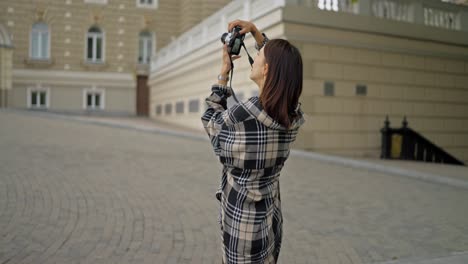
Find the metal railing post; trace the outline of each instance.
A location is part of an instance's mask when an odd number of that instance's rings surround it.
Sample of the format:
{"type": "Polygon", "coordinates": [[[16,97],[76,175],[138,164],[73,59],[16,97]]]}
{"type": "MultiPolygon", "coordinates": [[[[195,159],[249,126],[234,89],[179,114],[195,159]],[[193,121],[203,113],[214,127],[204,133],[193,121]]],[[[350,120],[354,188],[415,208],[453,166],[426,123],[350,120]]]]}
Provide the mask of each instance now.
{"type": "Polygon", "coordinates": [[[381,141],[382,139],[381,155],[381,159],[386,159],[390,158],[391,142],[390,123],[388,116],[387,114],[385,121],[384,122],[384,126],[381,130],[381,134],[382,136],[381,141]]]}

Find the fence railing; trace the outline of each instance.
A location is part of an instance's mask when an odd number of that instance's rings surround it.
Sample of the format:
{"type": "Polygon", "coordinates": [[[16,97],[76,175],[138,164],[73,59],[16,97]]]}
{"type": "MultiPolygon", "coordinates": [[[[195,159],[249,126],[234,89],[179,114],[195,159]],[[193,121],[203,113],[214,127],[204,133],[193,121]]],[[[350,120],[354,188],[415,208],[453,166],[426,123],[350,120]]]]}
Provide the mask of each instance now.
{"type": "Polygon", "coordinates": [[[222,33],[227,31],[227,23],[236,19],[253,20],[278,8],[285,6],[285,0],[237,0],[230,3],[223,8],[180,36],[167,46],[152,56],[151,71],[155,71],[170,62],[176,60],[182,56],[188,54],[192,51],[202,47],[216,39],[219,39],[222,33]]]}
{"type": "Polygon", "coordinates": [[[223,8],[180,36],[168,45],[153,55],[151,65],[151,71],[156,71],[171,62],[175,61],[182,56],[202,47],[220,37],[221,33],[226,31],[227,22],[237,19],[254,20],[281,7],[290,6],[298,6],[306,8],[312,8],[330,11],[352,13],[358,15],[365,15],[400,21],[437,27],[446,29],[462,31],[468,31],[468,7],[434,0],[361,0],[357,1],[351,0],[237,0],[231,2],[223,8]]]}
{"type": "Polygon", "coordinates": [[[381,130],[382,139],[381,154],[381,159],[392,159],[411,160],[459,165],[464,165],[464,163],[451,155],[415,131],[408,127],[408,123],[405,116],[401,128],[390,128],[390,123],[387,115],[384,126],[381,130]]]}

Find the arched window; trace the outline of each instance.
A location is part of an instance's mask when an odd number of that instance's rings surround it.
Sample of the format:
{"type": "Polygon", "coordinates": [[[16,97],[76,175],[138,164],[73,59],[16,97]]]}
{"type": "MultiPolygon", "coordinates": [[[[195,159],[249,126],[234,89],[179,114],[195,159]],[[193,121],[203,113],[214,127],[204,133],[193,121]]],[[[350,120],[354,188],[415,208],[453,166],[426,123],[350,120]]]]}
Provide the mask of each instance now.
{"type": "Polygon", "coordinates": [[[49,28],[47,24],[42,22],[37,22],[32,27],[31,33],[30,54],[31,58],[36,59],[49,59],[49,51],[50,39],[49,28]]]}
{"type": "Polygon", "coordinates": [[[150,63],[151,58],[153,49],[153,34],[147,31],[144,31],[139,34],[139,48],[138,63],[142,64],[146,64],[150,63]]]}
{"type": "Polygon", "coordinates": [[[104,60],[103,52],[104,50],[104,40],[103,33],[99,27],[93,26],[88,30],[87,35],[87,46],[86,50],[87,54],[87,60],[90,62],[96,63],[103,62],[104,60]]]}

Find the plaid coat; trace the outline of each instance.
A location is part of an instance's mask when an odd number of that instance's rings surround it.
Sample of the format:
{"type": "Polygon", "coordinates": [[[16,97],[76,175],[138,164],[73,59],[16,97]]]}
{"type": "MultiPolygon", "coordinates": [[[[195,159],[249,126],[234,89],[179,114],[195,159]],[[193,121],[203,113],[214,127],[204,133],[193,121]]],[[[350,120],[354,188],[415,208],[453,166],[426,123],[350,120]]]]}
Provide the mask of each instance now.
{"type": "Polygon", "coordinates": [[[258,97],[252,97],[243,103],[239,103],[228,109],[226,105],[226,99],[233,93],[230,87],[218,85],[213,85],[211,94],[206,100],[208,107],[202,117],[203,124],[213,146],[215,152],[223,166],[220,188],[215,195],[220,202],[220,211],[219,220],[222,237],[223,263],[276,263],[281,245],[282,231],[282,220],[279,178],[281,170],[289,155],[290,145],[295,139],[299,128],[304,122],[302,110],[296,108],[299,116],[290,129],[286,129],[274,120],[263,110],[258,97]]]}

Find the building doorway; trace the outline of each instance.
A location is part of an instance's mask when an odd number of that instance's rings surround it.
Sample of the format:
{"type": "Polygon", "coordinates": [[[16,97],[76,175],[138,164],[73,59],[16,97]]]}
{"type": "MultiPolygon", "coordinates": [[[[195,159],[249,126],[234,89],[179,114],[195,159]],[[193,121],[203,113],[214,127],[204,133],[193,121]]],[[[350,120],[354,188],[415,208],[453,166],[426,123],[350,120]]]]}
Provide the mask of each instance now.
{"type": "Polygon", "coordinates": [[[147,83],[148,79],[148,76],[138,75],[137,78],[137,86],[136,103],[136,107],[137,107],[136,111],[138,116],[149,116],[149,88],[147,83]]]}

